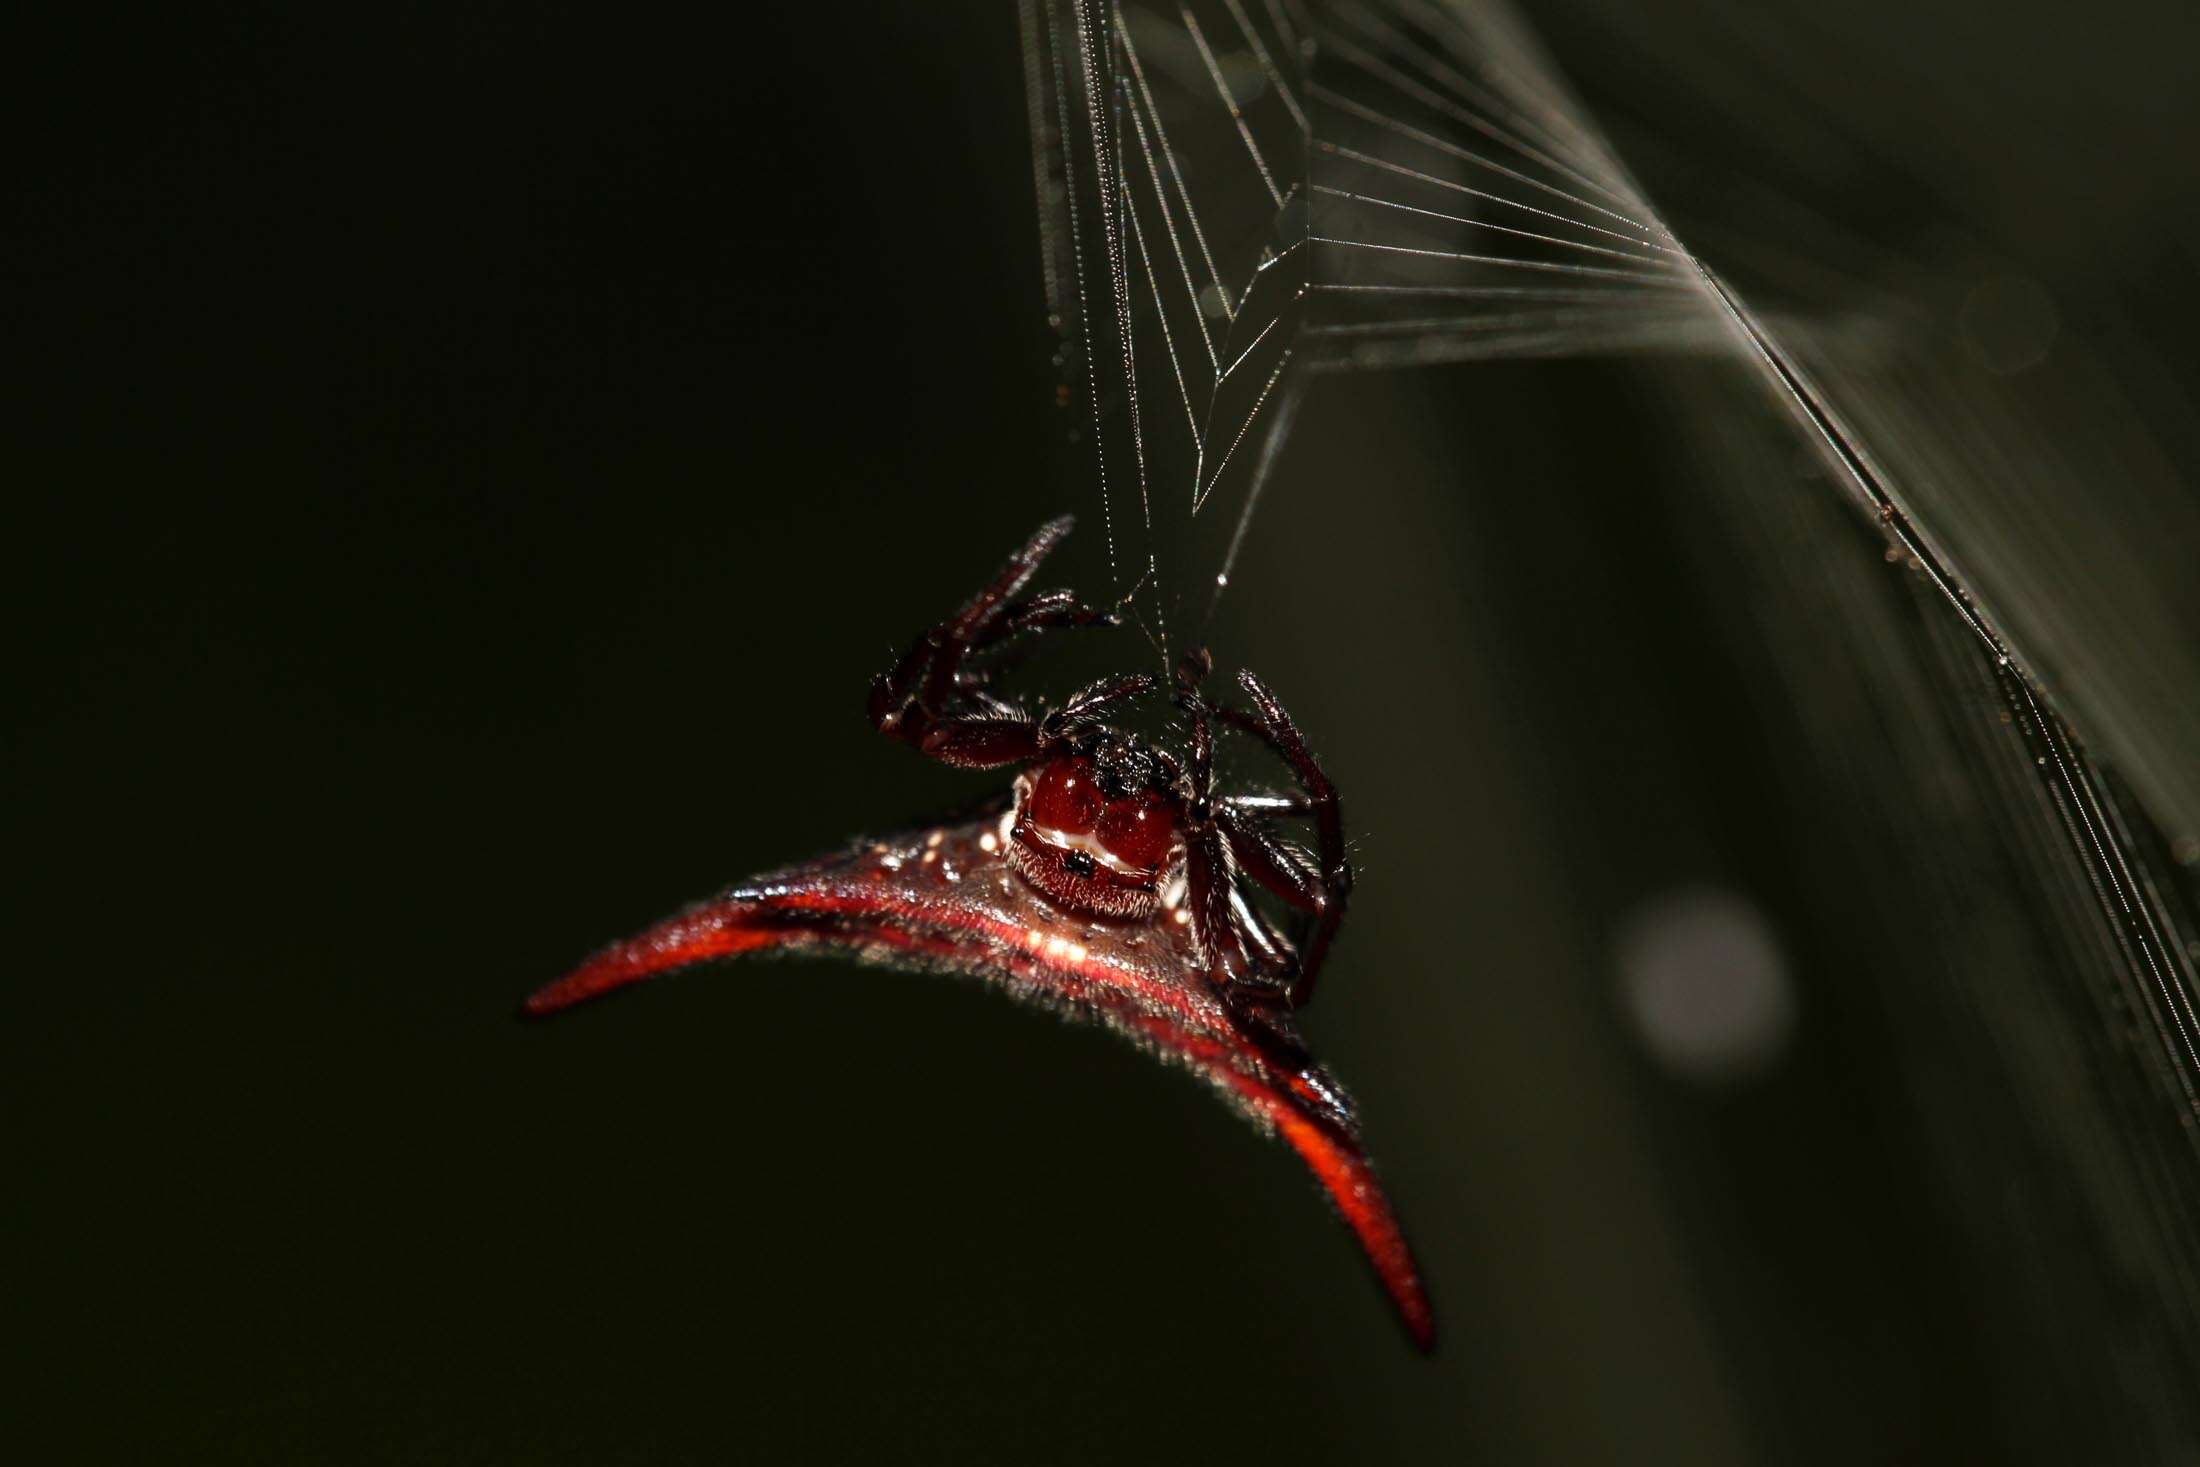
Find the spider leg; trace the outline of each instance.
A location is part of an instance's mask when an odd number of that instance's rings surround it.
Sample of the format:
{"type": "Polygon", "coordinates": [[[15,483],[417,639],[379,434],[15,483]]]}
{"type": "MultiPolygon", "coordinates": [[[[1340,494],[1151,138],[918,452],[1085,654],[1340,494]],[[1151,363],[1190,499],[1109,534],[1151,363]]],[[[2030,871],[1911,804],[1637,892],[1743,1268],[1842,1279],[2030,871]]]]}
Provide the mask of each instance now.
{"type": "Polygon", "coordinates": [[[1019,705],[999,697],[983,686],[966,690],[959,717],[1006,719],[1028,719],[1029,715],[1019,705]]]}
{"type": "Polygon", "coordinates": [[[972,646],[955,678],[959,689],[981,688],[998,675],[1027,661],[1044,642],[1037,634],[1062,629],[1120,626],[1122,618],[1114,611],[1097,609],[1078,602],[1071,591],[1064,589],[1047,592],[1007,607],[982,640],[972,646]]]}
{"type": "Polygon", "coordinates": [[[926,756],[960,768],[991,769],[1029,762],[1037,756],[1041,746],[1040,726],[1028,718],[1012,714],[932,718],[914,745],[926,756]]]}
{"type": "Polygon", "coordinates": [[[1297,968],[1296,950],[1290,941],[1260,909],[1238,892],[1233,894],[1233,911],[1240,941],[1253,973],[1263,988],[1272,988],[1278,998],[1286,997],[1297,968]]]}
{"type": "Polygon", "coordinates": [[[1294,1008],[1310,1002],[1319,973],[1343,917],[1354,875],[1346,855],[1341,815],[1335,788],[1306,744],[1302,735],[1271,691],[1252,672],[1241,670],[1237,681],[1254,704],[1254,713],[1231,721],[1254,732],[1290,767],[1307,800],[1306,814],[1315,827],[1321,901],[1300,951],[1299,971],[1290,996],[1294,1008]]]}
{"type": "Polygon", "coordinates": [[[1189,650],[1178,659],[1174,672],[1177,690],[1186,697],[1196,696],[1200,685],[1213,670],[1213,659],[1210,651],[1203,645],[1189,650]]]}
{"type": "MultiPolygon", "coordinates": [[[[1209,929],[1220,934],[1214,959],[1227,963],[1236,955],[1229,979],[1215,983],[1217,991],[1241,1032],[1279,1062],[1297,1067],[1308,1058],[1288,1019],[1297,968],[1296,953],[1290,942],[1238,888],[1233,874],[1222,880],[1225,916],[1207,919],[1219,924],[1209,929]]],[[[1219,839],[1209,859],[1228,863],[1219,839]]],[[[1211,827],[1209,837],[1220,835],[1211,827]]]]}
{"type": "Polygon", "coordinates": [[[1180,687],[1176,701],[1189,714],[1191,734],[1189,751],[1191,796],[1198,804],[1211,804],[1213,796],[1213,764],[1214,742],[1210,706],[1192,690],[1180,687]]]}
{"type": "Polygon", "coordinates": [[[1155,680],[1150,674],[1137,673],[1103,678],[1074,693],[1061,707],[1050,712],[1042,719],[1039,727],[1038,746],[1043,748],[1095,719],[1102,709],[1144,694],[1154,686],[1155,680]]]}
{"type": "Polygon", "coordinates": [[[987,630],[1003,612],[1005,606],[1027,586],[1041,564],[1074,526],[1074,516],[1064,515],[1044,523],[1022,547],[1015,551],[992,582],[980,589],[940,630],[946,639],[966,647],[984,641],[987,630]]]}
{"type": "Polygon", "coordinates": [[[1214,715],[1220,721],[1239,731],[1249,733],[1274,746],[1266,727],[1259,719],[1245,710],[1229,703],[1217,703],[1210,706],[1214,715]]]}
{"type": "MultiPolygon", "coordinates": [[[[1211,821],[1189,828],[1186,843],[1186,898],[1192,917],[1191,929],[1210,981],[1219,992],[1228,994],[1246,957],[1234,922],[1233,901],[1237,874],[1225,837],[1211,821]]],[[[1193,692],[1180,686],[1178,701],[1190,715],[1189,774],[1190,805],[1195,811],[1206,807],[1211,797],[1213,770],[1213,735],[1205,704],[1193,692]]]]}
{"type": "Polygon", "coordinates": [[[1240,869],[1295,910],[1319,917],[1327,900],[1322,875],[1306,854],[1253,823],[1234,818],[1227,810],[1217,812],[1216,820],[1240,869]]]}
{"type": "Polygon", "coordinates": [[[1190,717],[1188,771],[1164,754],[1164,765],[1184,789],[1196,821],[1187,833],[1186,878],[1191,927],[1209,982],[1230,1011],[1241,1032],[1283,1063],[1296,1063],[1305,1053],[1285,1017],[1296,1004],[1302,963],[1292,945],[1239,889],[1240,871],[1227,823],[1213,794],[1213,731],[1210,706],[1197,693],[1197,680],[1206,671],[1203,657],[1187,658],[1179,670],[1177,701],[1190,717]]]}
{"type": "Polygon", "coordinates": [[[1280,815],[1304,815],[1309,813],[1312,804],[1305,795],[1280,795],[1263,793],[1226,796],[1216,801],[1217,807],[1235,815],[1261,817],[1280,815]]]}
{"type": "Polygon", "coordinates": [[[1209,980],[1218,991],[1227,996],[1240,980],[1248,960],[1236,920],[1236,874],[1221,832],[1211,827],[1189,835],[1186,853],[1186,900],[1192,915],[1191,929],[1209,980]]]}
{"type": "Polygon", "coordinates": [[[918,638],[893,668],[872,682],[866,709],[878,730],[952,763],[961,763],[964,752],[981,761],[969,767],[993,767],[1013,760],[1001,756],[1014,746],[1014,736],[1001,726],[1019,721],[1012,708],[989,699],[982,715],[974,720],[966,711],[972,690],[983,685],[983,677],[966,674],[965,663],[973,651],[1008,636],[1053,625],[1077,624],[1093,616],[1063,593],[1049,593],[1021,603],[1016,601],[1043,561],[1073,526],[1072,518],[1064,515],[1041,526],[991,580],[950,617],[918,638]],[[980,730],[955,726],[975,721],[989,726],[980,730]],[[951,732],[937,741],[933,734],[944,727],[951,732]]]}
{"type": "Polygon", "coordinates": [[[1028,633],[1067,627],[1120,625],[1121,618],[1115,611],[1094,608],[1079,602],[1072,591],[1065,588],[1048,591],[1011,606],[1005,610],[986,636],[974,645],[982,649],[993,649],[1028,633]]]}

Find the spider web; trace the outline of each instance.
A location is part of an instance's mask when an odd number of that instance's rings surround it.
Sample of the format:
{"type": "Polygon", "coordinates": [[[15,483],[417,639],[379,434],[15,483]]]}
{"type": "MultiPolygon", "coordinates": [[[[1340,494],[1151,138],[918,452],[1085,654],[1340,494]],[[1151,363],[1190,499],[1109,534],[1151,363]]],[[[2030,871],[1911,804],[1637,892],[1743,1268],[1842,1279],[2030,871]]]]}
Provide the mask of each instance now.
{"type": "MultiPolygon", "coordinates": [[[[2200,1306],[2191,1253],[2200,1131],[2200,996],[2188,866],[2200,849],[2200,763],[2189,756],[2189,730],[2200,727],[2200,655],[2159,584],[2081,564],[2018,510],[2096,499],[2086,466],[2008,404],[1951,391],[1928,345],[1836,315],[1829,258],[1777,261],[1750,286],[1793,285],[1796,309],[1761,313],[1682,240],[1509,9],[1477,0],[1021,0],[1021,20],[1049,311],[1062,336],[1063,393],[1107,542],[1115,588],[1167,657],[1198,639],[1234,574],[1306,393],[1330,372],[1614,354],[1695,355],[1727,363],[1730,397],[1698,411],[1774,408],[1844,501],[1885,538],[1887,559],[1911,571],[1930,693],[1883,691],[1889,707],[1924,697],[1937,710],[1997,707],[1995,729],[1975,737],[1958,768],[1914,772],[1919,785],[1958,779],[1997,812],[1999,836],[2056,936],[2045,979],[2092,996],[2089,1043],[2115,1055],[2127,1079],[2100,1100],[2104,1132],[2058,1142],[2079,1171],[2098,1165],[2084,1150],[2122,1151],[2117,1185],[2144,1195],[2156,1288],[2200,1306]]],[[[1827,750],[1882,799],[1905,799],[1900,773],[1855,748],[1827,750]]],[[[1828,577],[1809,551],[1762,544],[1760,565],[1731,567],[1737,587],[1784,555],[1793,577],[1828,577]]],[[[2010,975],[1969,959],[1961,984],[1990,1016],[2010,975]]],[[[1763,518],[1772,486],[1763,478],[1722,487],[1738,514],[1763,518]]],[[[1760,267],[1769,253],[1743,238],[1731,253],[1760,267]]],[[[2148,508],[2186,525],[2167,489],[2148,508]]],[[[1823,696],[1784,666],[1799,701],[1823,696]]]]}
{"type": "MultiPolygon", "coordinates": [[[[1023,0],[1021,12],[1050,316],[1062,333],[1065,391],[1085,443],[1118,594],[1142,614],[1162,651],[1196,637],[1229,581],[1308,382],[1327,372],[1472,361],[1691,350],[1734,354],[1751,366],[1854,503],[1875,520],[1981,653],[2128,967],[2179,1102],[2200,1118],[2200,1011],[2187,934],[2148,874],[2097,763],[2031,658],[1802,359],[1668,228],[1525,30],[1502,5],[1421,0],[1202,0],[1169,8],[1106,0],[1023,0]]],[[[2178,838],[2200,830],[2200,784],[2169,728],[2200,726],[2200,668],[2165,680],[2158,657],[2124,674],[2153,682],[2144,699],[2095,678],[2095,735],[2178,838]]],[[[1827,368],[1839,337],[1794,326],[1827,368]]]]}
{"type": "Polygon", "coordinates": [[[1227,584],[1308,381],[1324,371],[1716,344],[1723,338],[1697,269],[1509,16],[1412,0],[1307,7],[1292,0],[1222,0],[1167,9],[1085,0],[1022,4],[1025,60],[1050,317],[1063,335],[1064,399],[1085,442],[1117,591],[1141,610],[1160,645],[1198,635],[1227,584]]]}

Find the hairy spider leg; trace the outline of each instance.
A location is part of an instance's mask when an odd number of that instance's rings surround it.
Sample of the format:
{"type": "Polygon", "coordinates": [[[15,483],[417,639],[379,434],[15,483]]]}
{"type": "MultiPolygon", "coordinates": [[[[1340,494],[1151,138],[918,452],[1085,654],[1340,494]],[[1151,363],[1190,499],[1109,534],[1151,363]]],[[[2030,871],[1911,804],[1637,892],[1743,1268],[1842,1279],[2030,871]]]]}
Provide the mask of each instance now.
{"type": "Polygon", "coordinates": [[[1000,572],[953,615],[919,637],[891,671],[873,680],[868,703],[869,717],[882,732],[916,742],[929,722],[928,714],[940,710],[956,688],[957,675],[972,644],[1030,580],[1045,557],[1072,528],[1073,518],[1065,515],[1045,524],[1011,556],[1000,572]]]}
{"type": "Polygon", "coordinates": [[[1101,610],[1085,605],[1067,588],[1056,588],[1010,605],[970,648],[956,677],[960,687],[983,686],[1001,671],[1027,657],[1038,641],[1026,634],[1066,628],[1121,625],[1121,617],[1113,610],[1101,610]]]}
{"type": "Polygon", "coordinates": [[[1100,678],[1077,692],[1059,708],[1049,713],[1041,722],[1042,747],[1063,737],[1078,727],[1093,722],[1103,709],[1145,694],[1155,686],[1155,677],[1144,672],[1100,678]]]}
{"type": "Polygon", "coordinates": [[[1036,722],[1014,706],[994,703],[1002,711],[937,718],[918,742],[920,752],[949,764],[969,768],[998,768],[1032,761],[1073,730],[1092,721],[1099,710],[1148,691],[1155,680],[1148,674],[1132,674],[1103,679],[1078,692],[1062,706],[1036,722]]]}
{"type": "Polygon", "coordinates": [[[1318,872],[1307,872],[1294,853],[1247,823],[1219,816],[1247,873],[1286,902],[1312,915],[1313,923],[1300,947],[1299,965],[1289,998],[1294,1009],[1311,1001],[1317,977],[1342,920],[1353,881],[1335,789],[1296,726],[1272,692],[1252,672],[1241,670],[1237,680],[1254,705],[1257,715],[1232,717],[1231,722],[1256,734],[1291,769],[1305,796],[1305,814],[1315,826],[1318,872]]]}
{"type": "Polygon", "coordinates": [[[1187,680],[1180,676],[1179,702],[1190,718],[1189,762],[1190,814],[1186,832],[1187,858],[1186,865],[1187,901],[1209,980],[1221,991],[1229,991],[1242,982],[1249,957],[1235,921],[1236,866],[1226,841],[1213,817],[1213,733],[1207,707],[1187,680]]]}
{"type": "MultiPolygon", "coordinates": [[[[1280,702],[1250,671],[1240,671],[1238,682],[1255,703],[1256,713],[1205,701],[1197,688],[1212,671],[1212,657],[1203,647],[1182,656],[1175,668],[1179,702],[1193,717],[1194,795],[1213,830],[1221,854],[1203,853],[1191,876],[1200,887],[1198,866],[1229,871],[1230,906],[1241,919],[1235,926],[1236,953],[1285,985],[1284,1000],[1294,1009],[1310,1001],[1316,976],[1335,935],[1352,882],[1335,790],[1280,702]],[[1212,797],[1212,733],[1210,719],[1255,735],[1291,770],[1302,789],[1297,796],[1260,795],[1212,797]],[[1235,881],[1241,872],[1309,920],[1296,944],[1281,938],[1259,909],[1236,894],[1235,881]],[[1303,851],[1266,831],[1259,819],[1277,813],[1313,820],[1320,849],[1317,865],[1303,851]]],[[[1203,919],[1211,908],[1195,902],[1195,910],[1203,919]]]]}
{"type": "Polygon", "coordinates": [[[1068,626],[1103,624],[1112,616],[1081,605],[1068,591],[1050,591],[1025,601],[1015,601],[1048,555],[1074,525],[1073,517],[1064,515],[1045,524],[1011,556],[998,574],[949,618],[919,637],[890,672],[874,680],[868,700],[868,714],[881,732],[911,744],[927,756],[961,767],[987,770],[1030,761],[1042,748],[1038,728],[1022,709],[985,691],[991,670],[970,664],[972,654],[1027,633],[1068,626]]]}

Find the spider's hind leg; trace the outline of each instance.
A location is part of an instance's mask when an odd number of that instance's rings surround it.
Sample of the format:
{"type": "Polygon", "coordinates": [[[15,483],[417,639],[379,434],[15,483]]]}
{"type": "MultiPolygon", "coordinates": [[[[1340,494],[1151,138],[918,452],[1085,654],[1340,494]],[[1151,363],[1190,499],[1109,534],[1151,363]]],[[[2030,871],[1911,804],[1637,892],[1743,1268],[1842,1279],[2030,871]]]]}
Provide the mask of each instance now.
{"type": "Polygon", "coordinates": [[[1237,1029],[1255,1042],[1271,1059],[1292,1070],[1302,1069],[1313,1062],[1298,1034],[1292,1015],[1294,1008],[1287,986],[1246,978],[1223,985],[1217,992],[1237,1029]]]}
{"type": "Polygon", "coordinates": [[[1312,918],[1298,952],[1298,973],[1291,988],[1292,1007],[1310,1002],[1316,980],[1342,919],[1354,878],[1347,856],[1336,790],[1293,721],[1271,691],[1251,672],[1241,670],[1237,680],[1254,705],[1250,713],[1231,708],[1217,710],[1225,721],[1258,737],[1290,768],[1302,791],[1302,807],[1294,811],[1312,822],[1316,836],[1315,869],[1309,871],[1294,852],[1248,823],[1230,821],[1235,852],[1248,872],[1270,890],[1312,918]]]}

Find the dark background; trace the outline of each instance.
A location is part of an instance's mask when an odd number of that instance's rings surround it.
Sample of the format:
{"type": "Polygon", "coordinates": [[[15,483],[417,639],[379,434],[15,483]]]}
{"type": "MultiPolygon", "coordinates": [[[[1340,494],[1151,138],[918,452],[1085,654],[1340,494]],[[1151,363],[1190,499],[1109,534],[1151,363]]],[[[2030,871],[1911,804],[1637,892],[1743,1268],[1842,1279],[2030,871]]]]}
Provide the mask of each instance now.
{"type": "MultiPolygon", "coordinates": [[[[2149,1307],[2055,1275],[2055,1217],[1981,1258],[1974,1233],[2021,1206],[1935,1186],[1942,1160],[1913,1124],[1921,1050],[1966,1043],[1887,1002],[1932,905],[1862,910],[1838,886],[1846,793],[1813,764],[1706,576],[1670,399],[1610,365],[1512,366],[1339,381],[1317,395],[1214,642],[1273,681],[1329,758],[1361,840],[1362,887],[1310,1035],[1363,1099],[1372,1145],[1426,1259],[1447,1339],[1435,1363],[1415,1359],[1291,1158],[1128,1049],[958,985],[821,962],[701,974],[545,1027],[514,1022],[515,1000],[592,948],[722,883],[975,792],[875,738],[859,714],[866,678],[1063,501],[1009,7],[642,8],[569,17],[474,7],[128,9],[9,44],[20,116],[4,238],[12,638],[7,801],[17,854],[8,1074],[11,1438],[76,1461],[1240,1460],[1827,1461],[2147,1456],[2106,1423],[2178,1409],[2118,1393],[2184,1367],[2160,1338],[2090,1333],[2149,1307]],[[1705,881],[1744,891],[1781,934],[1803,1003],[1795,1044],[1770,1076],[1710,1093],[1661,1078],[1612,1002],[1611,933],[1636,902],[1705,881]],[[2103,1384],[2119,1341],[2152,1363],[2103,1384]]],[[[1733,167],[1912,245],[1945,219],[2060,289],[2126,300],[2170,343],[2194,315],[2191,46],[2122,5],[2077,39],[2046,10],[1674,11],[1653,65],[1639,22],[1580,5],[1535,12],[1555,53],[1630,137],[1655,133],[1675,188],[1733,167]],[[2066,151],[2043,162],[1999,130],[2019,110],[2066,151]]],[[[1999,1104],[1953,1062],[1936,1100],[1990,1130],[1999,1104]]],[[[1875,561],[1876,539],[1829,514],[1826,554],[1875,561]]],[[[2060,1196],[2070,1178],[2032,1172],[2008,1196],[2060,1196]]],[[[2174,391],[2152,420],[2189,451],[2174,391]]]]}

